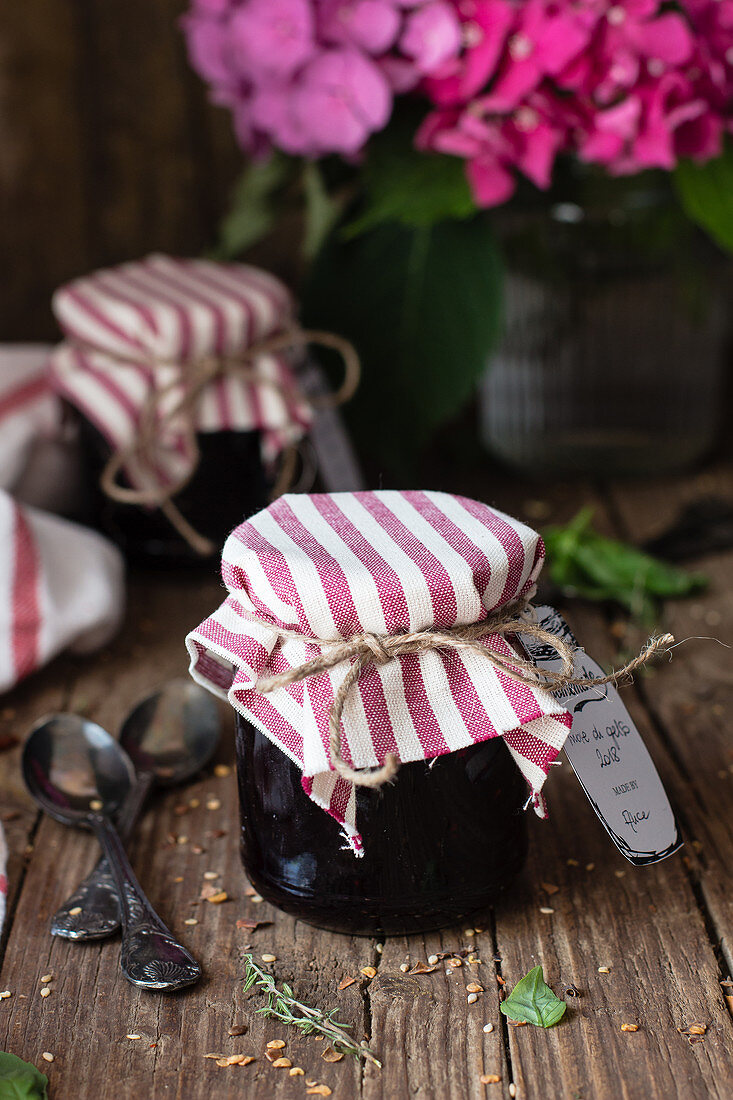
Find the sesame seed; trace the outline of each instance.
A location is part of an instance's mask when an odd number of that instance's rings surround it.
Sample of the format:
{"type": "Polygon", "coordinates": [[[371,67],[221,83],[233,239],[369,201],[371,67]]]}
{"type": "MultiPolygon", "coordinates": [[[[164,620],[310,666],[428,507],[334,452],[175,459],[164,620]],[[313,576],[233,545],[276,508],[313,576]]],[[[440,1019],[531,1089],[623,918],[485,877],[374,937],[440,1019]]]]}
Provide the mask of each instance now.
{"type": "Polygon", "coordinates": [[[78,906],[70,909],[68,913],[72,916],[79,916],[82,912],[82,908],[78,906]]]}
{"type": "Polygon", "coordinates": [[[42,1059],[49,1063],[55,1062],[54,1055],[48,1051],[42,1052],[42,1059]]]}
{"type": "Polygon", "coordinates": [[[277,960],[277,956],[271,953],[265,953],[261,955],[261,960],[266,963],[272,963],[277,960]]]}
{"type": "Polygon", "coordinates": [[[639,1028],[639,1024],[626,1023],[621,1024],[621,1030],[624,1032],[636,1032],[639,1028]]]}
{"type": "Polygon", "coordinates": [[[174,883],[180,883],[184,881],[184,880],[183,876],[178,876],[173,879],[174,883]]]}
{"type": "Polygon", "coordinates": [[[610,967],[606,966],[602,966],[598,967],[598,973],[605,974],[611,973],[610,972],[610,967]]]}
{"type": "Polygon", "coordinates": [[[510,1083],[508,1089],[510,1097],[515,1098],[517,1091],[516,1086],[514,1083],[510,1083]]]}
{"type": "Polygon", "coordinates": [[[367,966],[362,968],[360,972],[361,974],[370,979],[374,978],[377,972],[375,968],[371,966],[367,966]]]}
{"type": "Polygon", "coordinates": [[[141,1035],[134,1033],[130,1034],[127,1034],[126,1037],[127,1039],[132,1041],[139,1040],[141,1039],[141,1035]]]}
{"type": "Polygon", "coordinates": [[[217,798],[210,798],[206,804],[206,808],[213,811],[217,810],[221,808],[221,801],[217,798]]]}
{"type": "Polygon", "coordinates": [[[501,1079],[499,1075],[495,1074],[485,1074],[480,1077],[480,1083],[484,1084],[488,1084],[499,1083],[501,1079]]]}
{"type": "Polygon", "coordinates": [[[6,990],[1,992],[0,993],[0,1000],[3,1000],[11,997],[12,994],[10,990],[6,990]]]}
{"type": "Polygon", "coordinates": [[[468,928],[464,930],[464,934],[465,936],[470,938],[474,936],[476,931],[472,928],[468,928]]]}
{"type": "Polygon", "coordinates": [[[566,862],[568,866],[576,867],[579,866],[579,861],[576,859],[572,858],[568,858],[566,862]]]}
{"type": "Polygon", "coordinates": [[[488,1034],[489,1033],[493,1032],[494,1028],[494,1027],[493,1023],[486,1023],[483,1028],[483,1032],[488,1034]]]}
{"type": "Polygon", "coordinates": [[[292,1076],[300,1075],[304,1075],[304,1070],[298,1066],[293,1066],[289,1071],[289,1075],[292,1076]]]}
{"type": "Polygon", "coordinates": [[[620,878],[624,877],[626,872],[623,870],[616,870],[615,873],[616,878],[620,878]]]}
{"type": "Polygon", "coordinates": [[[91,810],[96,811],[100,811],[103,807],[103,802],[98,799],[92,799],[89,804],[91,810]]]}
{"type": "Polygon", "coordinates": [[[197,798],[193,798],[189,800],[189,807],[193,809],[200,807],[200,800],[197,798]]]}
{"type": "Polygon", "coordinates": [[[264,899],[261,895],[255,894],[251,896],[251,901],[256,904],[263,903],[264,899]]]}
{"type": "Polygon", "coordinates": [[[544,906],[539,908],[540,913],[547,915],[552,914],[555,912],[554,908],[544,906]]]}
{"type": "Polygon", "coordinates": [[[401,972],[406,973],[409,969],[409,964],[407,963],[402,963],[399,968],[401,972]]]}
{"type": "Polygon", "coordinates": [[[229,775],[231,771],[230,765],[219,764],[214,767],[214,775],[218,777],[225,777],[229,775]]]}
{"type": "Polygon", "coordinates": [[[428,965],[436,965],[439,960],[437,954],[433,954],[428,957],[428,965]]]}
{"type": "Polygon", "coordinates": [[[206,897],[206,901],[213,904],[220,904],[228,899],[228,894],[224,891],[220,891],[207,898],[206,897]]]}
{"type": "Polygon", "coordinates": [[[384,945],[383,943],[377,943],[375,948],[377,953],[381,955],[383,953],[384,945]]]}
{"type": "Polygon", "coordinates": [[[177,838],[177,845],[185,845],[188,841],[188,836],[184,835],[179,835],[177,838]]]}
{"type": "Polygon", "coordinates": [[[52,981],[54,976],[52,973],[44,974],[40,979],[41,984],[46,984],[52,981]]]}
{"type": "Polygon", "coordinates": [[[40,995],[42,998],[46,998],[51,995],[51,990],[48,986],[44,986],[40,991],[40,995]]]}
{"type": "Polygon", "coordinates": [[[478,1001],[478,995],[475,993],[470,993],[467,997],[467,1004],[473,1004],[478,1001]]]}
{"type": "Polygon", "coordinates": [[[203,878],[210,881],[220,877],[219,873],[211,871],[207,871],[203,873],[203,878]]]}
{"type": "Polygon", "coordinates": [[[587,866],[585,867],[586,871],[593,871],[595,868],[595,863],[591,862],[585,865],[587,866]]]}
{"type": "Polygon", "coordinates": [[[185,920],[184,919],[184,924],[190,926],[194,926],[198,924],[198,920],[195,918],[189,918],[185,920]]]}
{"type": "Polygon", "coordinates": [[[468,993],[479,993],[484,992],[483,987],[477,983],[473,982],[467,985],[466,988],[468,993]]]}

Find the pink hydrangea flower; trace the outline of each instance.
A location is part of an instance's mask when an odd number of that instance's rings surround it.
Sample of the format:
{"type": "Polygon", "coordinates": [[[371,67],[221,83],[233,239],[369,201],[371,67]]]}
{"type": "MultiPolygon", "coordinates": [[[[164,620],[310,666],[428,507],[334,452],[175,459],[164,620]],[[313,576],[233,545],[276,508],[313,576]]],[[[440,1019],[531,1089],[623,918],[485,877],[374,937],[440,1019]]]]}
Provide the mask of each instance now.
{"type": "Polygon", "coordinates": [[[550,185],[557,156],[569,154],[602,166],[611,174],[633,173],[648,168],[672,169],[682,156],[704,161],[720,153],[725,132],[733,132],[733,0],[679,0],[675,7],[663,0],[193,0],[184,24],[192,64],[211,85],[214,100],[232,108],[238,141],[251,153],[275,146],[291,154],[312,157],[335,153],[353,157],[389,122],[395,96],[410,95],[425,103],[425,118],[416,136],[417,147],[463,158],[477,204],[485,207],[506,201],[514,191],[518,172],[542,189],[550,185]]]}

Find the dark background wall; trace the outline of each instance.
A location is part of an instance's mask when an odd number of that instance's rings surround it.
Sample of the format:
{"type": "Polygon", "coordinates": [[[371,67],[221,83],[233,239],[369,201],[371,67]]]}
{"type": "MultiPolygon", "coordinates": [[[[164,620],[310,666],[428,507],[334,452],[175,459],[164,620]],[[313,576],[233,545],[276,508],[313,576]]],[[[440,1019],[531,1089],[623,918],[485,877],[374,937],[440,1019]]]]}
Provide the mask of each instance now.
{"type": "Polygon", "coordinates": [[[233,141],[227,111],[208,105],[205,87],[188,66],[178,22],[185,0],[0,0],[0,340],[46,339],[56,334],[48,303],[53,289],[68,278],[157,249],[179,254],[192,254],[209,244],[243,160],[233,141]]]}

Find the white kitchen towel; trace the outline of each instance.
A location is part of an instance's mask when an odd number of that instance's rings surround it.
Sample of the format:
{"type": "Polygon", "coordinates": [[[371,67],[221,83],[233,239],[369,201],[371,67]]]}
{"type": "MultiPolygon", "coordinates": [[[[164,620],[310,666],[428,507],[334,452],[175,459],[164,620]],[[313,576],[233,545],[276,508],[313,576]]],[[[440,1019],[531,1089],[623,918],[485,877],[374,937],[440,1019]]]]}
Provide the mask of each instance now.
{"type": "Polygon", "coordinates": [[[67,648],[79,653],[90,652],[106,643],[116,631],[121,620],[124,602],[124,565],[119,551],[100,535],[61,518],[17,503],[7,492],[0,490],[0,692],[6,690],[67,648]]]}

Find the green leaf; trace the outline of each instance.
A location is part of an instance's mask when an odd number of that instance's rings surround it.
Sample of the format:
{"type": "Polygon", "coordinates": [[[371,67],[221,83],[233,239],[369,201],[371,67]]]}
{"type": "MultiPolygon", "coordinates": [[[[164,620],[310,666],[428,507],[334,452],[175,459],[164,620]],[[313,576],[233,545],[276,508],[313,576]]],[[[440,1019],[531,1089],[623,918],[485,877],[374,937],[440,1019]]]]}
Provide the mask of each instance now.
{"type": "Polygon", "coordinates": [[[654,616],[657,600],[684,597],[707,586],[707,578],[701,574],[689,573],[656,559],[628,544],[602,536],[591,527],[591,510],[584,509],[567,526],[552,526],[543,531],[548,557],[548,572],[553,583],[565,593],[596,601],[613,601],[645,620],[654,616]]]}
{"type": "Polygon", "coordinates": [[[314,264],[304,291],[303,317],[307,327],[330,329],[352,340],[362,358],[362,381],[356,397],[346,409],[358,446],[404,476],[418,459],[418,450],[428,442],[436,428],[458,412],[472,393],[486,366],[499,331],[501,310],[501,271],[499,254],[488,218],[480,216],[469,221],[444,222],[433,227],[386,224],[354,240],[344,241],[336,229],[314,264]]]}
{"type": "Polygon", "coordinates": [[[304,256],[311,260],[318,252],[341,215],[343,211],[344,200],[333,196],[328,190],[318,163],[314,161],[306,161],[303,170],[303,188],[305,200],[305,229],[303,245],[304,256]]]}
{"type": "Polygon", "coordinates": [[[235,186],[229,211],[221,223],[219,231],[219,242],[213,252],[214,259],[229,260],[239,257],[245,250],[258,242],[272,230],[279,212],[279,198],[294,171],[296,162],[275,152],[266,161],[254,161],[247,166],[235,186]]]}
{"type": "Polygon", "coordinates": [[[10,1053],[0,1052],[0,1100],[46,1100],[48,1095],[47,1090],[48,1078],[33,1065],[10,1053]]]}
{"type": "Polygon", "coordinates": [[[559,1022],[566,1010],[566,1003],[555,995],[545,982],[542,967],[538,965],[517,983],[507,999],[500,1004],[500,1011],[510,1019],[533,1024],[545,1028],[551,1027],[559,1022]]]}
{"type": "Polygon", "coordinates": [[[477,212],[465,172],[465,162],[458,157],[419,151],[414,146],[414,138],[422,116],[410,104],[394,117],[387,128],[372,138],[367,150],[367,158],[362,173],[362,184],[365,195],[364,203],[358,215],[344,230],[345,237],[355,236],[386,222],[395,222],[414,227],[431,226],[448,219],[467,219],[477,212]]]}
{"type": "Polygon", "coordinates": [[[681,201],[689,217],[706,230],[715,241],[729,251],[733,252],[733,145],[729,142],[721,156],[704,164],[700,165],[688,160],[679,163],[675,173],[675,185],[681,201]]]}

